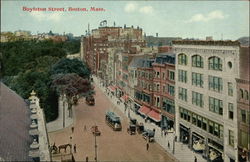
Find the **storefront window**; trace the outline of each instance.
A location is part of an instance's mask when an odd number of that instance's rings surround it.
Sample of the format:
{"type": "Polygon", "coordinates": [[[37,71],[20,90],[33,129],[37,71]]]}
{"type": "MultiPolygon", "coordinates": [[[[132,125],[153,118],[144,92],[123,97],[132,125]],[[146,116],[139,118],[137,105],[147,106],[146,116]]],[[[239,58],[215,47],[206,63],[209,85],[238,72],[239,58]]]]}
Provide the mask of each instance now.
{"type": "Polygon", "coordinates": [[[190,122],[191,122],[191,112],[188,111],[187,121],[190,122]]]}

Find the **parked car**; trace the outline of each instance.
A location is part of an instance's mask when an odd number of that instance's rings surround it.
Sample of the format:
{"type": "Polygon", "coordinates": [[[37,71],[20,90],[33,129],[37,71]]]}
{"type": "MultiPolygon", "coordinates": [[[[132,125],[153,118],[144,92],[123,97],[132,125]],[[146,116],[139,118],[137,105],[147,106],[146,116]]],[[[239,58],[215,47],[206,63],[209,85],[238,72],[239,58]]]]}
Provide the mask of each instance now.
{"type": "Polygon", "coordinates": [[[150,142],[154,142],[154,138],[155,132],[153,130],[147,129],[142,133],[142,135],[144,139],[149,141],[150,142]]]}
{"type": "Polygon", "coordinates": [[[144,127],[143,123],[140,123],[136,125],[137,127],[137,132],[140,134],[144,132],[144,127]]]}
{"type": "Polygon", "coordinates": [[[127,132],[131,134],[129,135],[136,134],[136,125],[132,124],[131,123],[127,129],[127,132]]]}

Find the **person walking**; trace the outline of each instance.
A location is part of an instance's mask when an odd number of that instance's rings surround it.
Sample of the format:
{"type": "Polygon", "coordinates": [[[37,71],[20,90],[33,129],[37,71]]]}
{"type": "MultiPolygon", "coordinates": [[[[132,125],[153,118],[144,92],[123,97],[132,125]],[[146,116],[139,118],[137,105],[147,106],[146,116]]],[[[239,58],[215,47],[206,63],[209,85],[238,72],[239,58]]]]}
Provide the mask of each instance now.
{"type": "Polygon", "coordinates": [[[73,126],[71,128],[73,134],[74,130],[74,127],[73,126]]]}
{"type": "Polygon", "coordinates": [[[146,148],[147,152],[149,148],[149,143],[147,141],[146,148]]]}
{"type": "Polygon", "coordinates": [[[86,162],[88,162],[88,156],[86,156],[86,162]]]}
{"type": "Polygon", "coordinates": [[[195,155],[194,162],[197,162],[197,157],[195,155]]]}
{"type": "Polygon", "coordinates": [[[168,147],[170,150],[170,144],[168,140],[168,147]]]}
{"type": "Polygon", "coordinates": [[[84,125],[84,131],[88,130],[87,129],[86,125],[84,125]]]}
{"type": "Polygon", "coordinates": [[[74,144],[74,153],[76,153],[76,144],[74,144]]]}

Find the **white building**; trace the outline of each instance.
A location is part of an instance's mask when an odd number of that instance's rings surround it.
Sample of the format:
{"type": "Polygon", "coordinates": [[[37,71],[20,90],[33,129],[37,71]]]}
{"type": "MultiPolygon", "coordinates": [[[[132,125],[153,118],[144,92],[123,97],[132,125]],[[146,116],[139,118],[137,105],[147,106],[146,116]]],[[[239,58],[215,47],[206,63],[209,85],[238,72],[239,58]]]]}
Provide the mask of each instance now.
{"type": "Polygon", "coordinates": [[[239,42],[227,41],[175,41],[173,45],[176,56],[176,74],[177,74],[175,94],[176,120],[176,133],[177,139],[187,144],[194,150],[202,152],[203,155],[208,157],[212,160],[220,157],[220,155],[225,162],[237,161],[237,147],[238,143],[237,124],[237,107],[236,82],[235,78],[239,77],[239,51],[240,49],[239,42]]]}

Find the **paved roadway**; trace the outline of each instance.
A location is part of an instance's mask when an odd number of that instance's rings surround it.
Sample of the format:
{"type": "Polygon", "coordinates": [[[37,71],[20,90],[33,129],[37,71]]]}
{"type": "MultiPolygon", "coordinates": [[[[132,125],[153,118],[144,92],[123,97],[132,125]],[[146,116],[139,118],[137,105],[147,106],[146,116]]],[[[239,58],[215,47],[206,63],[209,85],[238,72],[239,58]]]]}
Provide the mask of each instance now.
{"type": "Polygon", "coordinates": [[[85,104],[84,100],[80,100],[78,105],[75,108],[76,119],[74,125],[74,134],[71,130],[71,127],[58,131],[49,133],[49,137],[51,145],[55,142],[57,146],[62,144],[71,143],[76,144],[77,152],[73,155],[77,161],[82,161],[86,159],[87,155],[90,161],[94,161],[95,155],[94,141],[94,137],[90,130],[91,126],[96,124],[101,132],[101,136],[97,136],[97,157],[98,161],[159,161],[170,162],[174,161],[173,156],[164,150],[162,148],[159,144],[155,143],[150,143],[148,152],[146,149],[146,142],[141,135],[129,135],[126,130],[128,126],[128,121],[126,117],[119,111],[101,91],[96,85],[96,94],[95,96],[96,102],[95,106],[89,106],[85,104]],[[105,122],[105,112],[110,109],[117,113],[121,117],[123,130],[119,132],[113,131],[105,122]],[[73,136],[72,141],[70,141],[70,136],[73,136]],[[86,124],[87,130],[83,130],[86,124]]]}

